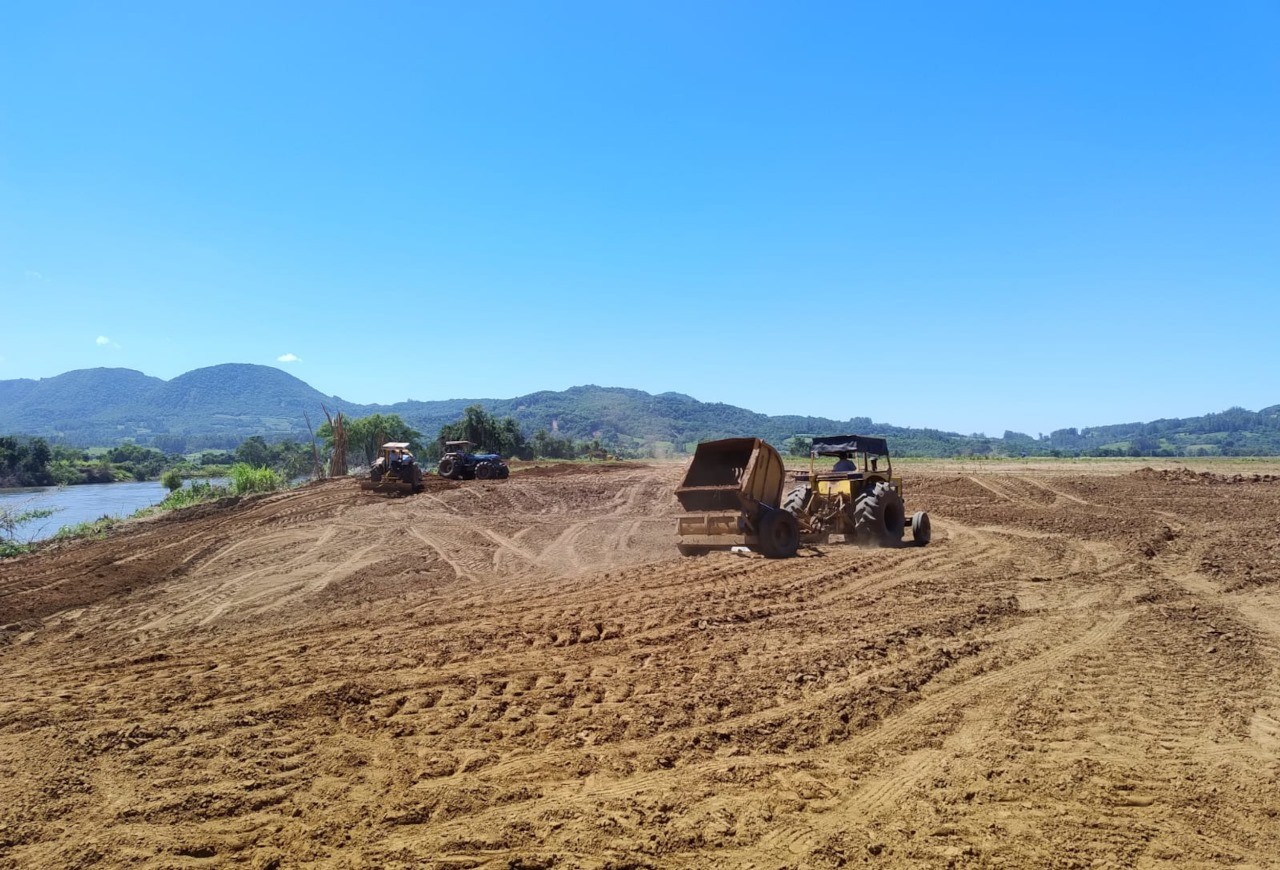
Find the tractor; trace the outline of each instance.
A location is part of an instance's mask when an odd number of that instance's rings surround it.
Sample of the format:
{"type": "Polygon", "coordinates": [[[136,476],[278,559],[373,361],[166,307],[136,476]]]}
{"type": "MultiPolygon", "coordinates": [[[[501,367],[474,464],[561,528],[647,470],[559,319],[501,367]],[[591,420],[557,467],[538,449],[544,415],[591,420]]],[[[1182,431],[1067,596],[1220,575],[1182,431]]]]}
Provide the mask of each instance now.
{"type": "Polygon", "coordinates": [[[370,469],[369,477],[360,483],[362,489],[386,493],[409,494],[420,492],[424,489],[422,472],[410,450],[408,442],[387,442],[380,447],[376,458],[370,469]]]}
{"type": "MultiPolygon", "coordinates": [[[[795,484],[783,498],[781,506],[797,518],[802,540],[827,542],[832,535],[841,535],[843,541],[872,546],[897,546],[901,541],[907,524],[900,479],[893,477],[890,453],[885,438],[856,435],[814,437],[810,454],[810,471],[795,476],[795,484]],[[817,471],[815,458],[820,456],[836,457],[837,461],[831,471],[817,471]]],[[[927,545],[932,535],[928,513],[919,510],[911,517],[912,540],[919,545],[927,545]]]]}
{"type": "MultiPolygon", "coordinates": [[[[700,443],[675,495],[686,512],[677,519],[678,550],[684,555],[695,555],[718,549],[749,548],[773,559],[794,556],[800,546],[831,542],[834,536],[845,542],[874,546],[899,546],[906,526],[900,480],[893,477],[887,442],[882,438],[850,435],[815,438],[808,472],[796,474],[786,496],[787,478],[782,459],[774,448],[758,438],[735,438],[700,443]],[[839,460],[831,471],[817,471],[817,456],[835,456],[839,460]]],[[[930,517],[921,510],[911,518],[913,541],[921,546],[930,540],[930,517]]]]}
{"type": "Polygon", "coordinates": [[[510,473],[509,468],[497,453],[471,453],[472,442],[466,441],[446,441],[445,451],[438,464],[437,472],[440,477],[456,480],[468,479],[506,479],[510,473]]]}

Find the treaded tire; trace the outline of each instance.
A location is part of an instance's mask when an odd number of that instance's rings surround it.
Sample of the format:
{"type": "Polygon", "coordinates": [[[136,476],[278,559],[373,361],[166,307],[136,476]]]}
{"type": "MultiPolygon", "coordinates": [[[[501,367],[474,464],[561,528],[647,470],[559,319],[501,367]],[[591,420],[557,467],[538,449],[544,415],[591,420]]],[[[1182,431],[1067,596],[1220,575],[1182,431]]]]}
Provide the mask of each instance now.
{"type": "Polygon", "coordinates": [[[880,546],[895,546],[900,543],[905,529],[905,513],[901,498],[887,483],[879,482],[856,505],[854,518],[855,536],[859,542],[880,546]]]}
{"type": "Polygon", "coordinates": [[[758,536],[761,553],[768,558],[789,558],[795,555],[799,546],[799,530],[797,520],[793,514],[784,510],[770,510],[761,517],[758,529],[758,536]]]}
{"type": "Polygon", "coordinates": [[[928,513],[923,511],[918,511],[913,515],[911,524],[913,541],[919,546],[925,546],[929,544],[931,540],[931,525],[928,513]]]}
{"type": "Polygon", "coordinates": [[[481,462],[476,465],[475,470],[475,475],[478,479],[485,480],[489,480],[495,478],[495,468],[490,462],[481,462]]]}
{"type": "Polygon", "coordinates": [[[459,463],[455,457],[447,456],[440,460],[437,470],[438,475],[443,478],[458,479],[458,469],[459,463]]]}
{"type": "Polygon", "coordinates": [[[807,484],[802,484],[792,489],[783,499],[781,505],[782,509],[794,515],[803,514],[812,493],[811,487],[807,484]]]}

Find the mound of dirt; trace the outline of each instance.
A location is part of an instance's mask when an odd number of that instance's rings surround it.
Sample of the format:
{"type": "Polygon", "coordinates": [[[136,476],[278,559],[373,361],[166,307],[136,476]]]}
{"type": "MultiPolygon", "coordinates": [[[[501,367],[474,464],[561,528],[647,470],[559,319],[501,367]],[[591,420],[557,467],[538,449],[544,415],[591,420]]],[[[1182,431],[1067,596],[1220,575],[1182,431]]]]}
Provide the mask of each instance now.
{"type": "Polygon", "coordinates": [[[1269,484],[1280,482],[1280,475],[1254,473],[1250,474],[1235,473],[1230,475],[1218,474],[1206,471],[1196,472],[1186,468],[1157,470],[1149,467],[1145,467],[1131,473],[1131,477],[1143,480],[1171,483],[1204,484],[1223,485],[1264,483],[1269,484]]]}

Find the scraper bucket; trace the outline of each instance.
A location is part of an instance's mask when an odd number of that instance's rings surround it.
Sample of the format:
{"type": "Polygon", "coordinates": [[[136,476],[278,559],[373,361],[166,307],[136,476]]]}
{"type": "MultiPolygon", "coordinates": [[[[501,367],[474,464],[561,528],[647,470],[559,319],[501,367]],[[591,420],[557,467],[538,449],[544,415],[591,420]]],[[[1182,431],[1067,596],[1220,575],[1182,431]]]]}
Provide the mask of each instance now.
{"type": "Polygon", "coordinates": [[[737,438],[700,443],[681,485],[676,491],[677,498],[686,511],[755,510],[758,502],[774,509],[778,507],[784,480],[783,463],[777,451],[767,443],[755,438],[737,438]]]}

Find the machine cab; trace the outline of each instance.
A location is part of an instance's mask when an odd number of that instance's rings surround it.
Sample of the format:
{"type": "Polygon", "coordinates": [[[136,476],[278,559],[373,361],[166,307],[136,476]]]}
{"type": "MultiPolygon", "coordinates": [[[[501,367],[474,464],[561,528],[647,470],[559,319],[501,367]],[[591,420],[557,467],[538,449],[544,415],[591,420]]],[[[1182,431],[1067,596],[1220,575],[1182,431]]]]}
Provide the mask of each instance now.
{"type": "Polygon", "coordinates": [[[845,494],[851,497],[860,491],[881,481],[894,485],[891,461],[886,439],[878,437],[857,435],[816,436],[812,442],[809,481],[815,492],[825,495],[845,494]],[[835,467],[829,471],[818,471],[814,461],[819,456],[838,458],[835,467]]]}

